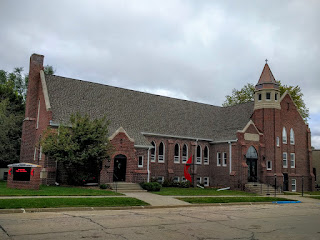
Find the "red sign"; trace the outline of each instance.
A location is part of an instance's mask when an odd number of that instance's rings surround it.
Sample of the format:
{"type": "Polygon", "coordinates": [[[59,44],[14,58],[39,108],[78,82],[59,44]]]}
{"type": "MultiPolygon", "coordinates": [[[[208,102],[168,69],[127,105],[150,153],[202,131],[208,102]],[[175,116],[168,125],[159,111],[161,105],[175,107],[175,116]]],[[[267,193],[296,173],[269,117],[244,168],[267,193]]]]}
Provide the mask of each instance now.
{"type": "Polygon", "coordinates": [[[185,179],[190,181],[190,182],[192,181],[190,173],[188,171],[189,167],[190,169],[190,165],[192,162],[192,155],[191,155],[186,164],[184,168],[184,173],[185,179]]]}
{"type": "Polygon", "coordinates": [[[27,173],[26,169],[17,169],[16,172],[23,173],[27,173]]]}
{"type": "Polygon", "coordinates": [[[34,169],[32,169],[31,172],[31,176],[34,176],[34,169]]]}

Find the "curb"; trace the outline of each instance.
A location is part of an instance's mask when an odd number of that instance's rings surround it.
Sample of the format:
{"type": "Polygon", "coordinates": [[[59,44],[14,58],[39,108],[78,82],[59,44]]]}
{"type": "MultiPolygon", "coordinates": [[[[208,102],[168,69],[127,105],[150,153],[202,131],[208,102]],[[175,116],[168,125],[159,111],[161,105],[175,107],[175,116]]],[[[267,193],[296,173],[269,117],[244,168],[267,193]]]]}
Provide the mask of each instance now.
{"type": "Polygon", "coordinates": [[[75,211],[92,211],[113,210],[124,210],[153,209],[174,208],[182,208],[199,207],[220,206],[226,206],[247,205],[254,205],[275,204],[271,202],[240,202],[238,203],[220,203],[202,204],[178,205],[156,206],[140,206],[118,207],[79,207],[57,208],[32,208],[22,209],[24,208],[18,209],[0,209],[0,214],[24,213],[28,213],[49,212],[54,212],[75,211]]]}

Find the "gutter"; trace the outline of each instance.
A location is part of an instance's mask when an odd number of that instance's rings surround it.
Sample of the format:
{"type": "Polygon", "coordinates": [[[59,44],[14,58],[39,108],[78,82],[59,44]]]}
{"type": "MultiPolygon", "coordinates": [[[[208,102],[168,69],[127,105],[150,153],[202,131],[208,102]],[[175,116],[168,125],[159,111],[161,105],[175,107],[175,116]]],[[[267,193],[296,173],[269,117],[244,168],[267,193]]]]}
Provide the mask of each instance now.
{"type": "Polygon", "coordinates": [[[229,146],[229,174],[231,174],[232,170],[232,143],[230,142],[228,142],[229,146]]]}
{"type": "Polygon", "coordinates": [[[150,166],[150,153],[151,147],[149,147],[148,150],[147,165],[147,181],[149,184],[150,180],[150,168],[149,170],[150,166]]]}
{"type": "Polygon", "coordinates": [[[177,138],[184,139],[204,141],[212,142],[214,140],[210,139],[205,139],[201,138],[189,137],[174,135],[170,135],[162,134],[153,133],[141,132],[142,135],[151,136],[167,137],[168,138],[177,138]]]}

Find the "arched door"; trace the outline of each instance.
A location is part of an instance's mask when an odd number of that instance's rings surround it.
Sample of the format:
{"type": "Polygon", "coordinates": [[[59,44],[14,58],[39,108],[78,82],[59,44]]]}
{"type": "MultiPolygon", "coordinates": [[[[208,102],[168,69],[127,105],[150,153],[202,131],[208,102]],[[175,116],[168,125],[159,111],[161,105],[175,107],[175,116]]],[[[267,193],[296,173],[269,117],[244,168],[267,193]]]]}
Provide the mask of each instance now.
{"type": "Polygon", "coordinates": [[[248,182],[257,182],[257,165],[258,155],[256,149],[252,146],[250,146],[247,152],[246,156],[247,162],[246,160],[248,167],[248,182]]]}
{"type": "Polygon", "coordinates": [[[126,169],[127,159],[125,155],[119,154],[121,155],[117,155],[114,159],[114,166],[113,181],[125,181],[126,175],[126,169]]]}

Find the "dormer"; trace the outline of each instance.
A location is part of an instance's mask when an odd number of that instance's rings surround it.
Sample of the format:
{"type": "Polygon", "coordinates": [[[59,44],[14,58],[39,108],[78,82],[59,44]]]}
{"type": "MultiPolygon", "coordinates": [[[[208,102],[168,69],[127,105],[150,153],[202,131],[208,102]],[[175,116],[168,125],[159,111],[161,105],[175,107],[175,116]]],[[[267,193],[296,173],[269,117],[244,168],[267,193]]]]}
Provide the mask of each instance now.
{"type": "Polygon", "coordinates": [[[280,97],[279,84],[276,82],[274,77],[270,69],[268,64],[266,63],[262,72],[259,80],[256,86],[255,87],[255,94],[254,109],[271,108],[277,109],[281,109],[280,102],[280,97]]]}

